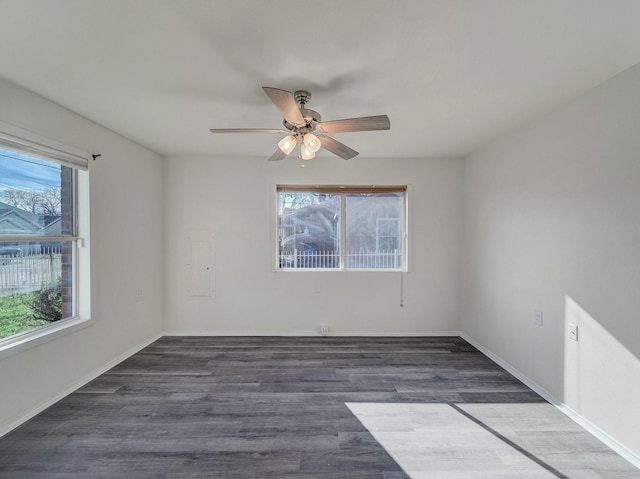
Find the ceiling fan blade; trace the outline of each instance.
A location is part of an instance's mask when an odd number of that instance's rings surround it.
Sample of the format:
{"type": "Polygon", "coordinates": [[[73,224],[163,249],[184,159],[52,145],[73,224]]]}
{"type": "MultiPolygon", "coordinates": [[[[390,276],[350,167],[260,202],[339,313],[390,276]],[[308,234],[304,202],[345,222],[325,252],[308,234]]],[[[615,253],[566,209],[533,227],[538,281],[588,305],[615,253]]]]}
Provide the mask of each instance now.
{"type": "Polygon", "coordinates": [[[262,87],[265,92],[281,113],[286,121],[296,126],[300,127],[305,126],[305,121],[303,117],[292,93],[288,91],[269,87],[262,87]]]}
{"type": "Polygon", "coordinates": [[[289,133],[289,131],[284,129],[265,129],[243,128],[234,128],[232,129],[210,129],[209,131],[212,133],[289,133]]]}
{"type": "Polygon", "coordinates": [[[284,158],[288,155],[278,148],[272,155],[268,160],[269,161],[279,161],[284,159],[284,158]]]}
{"type": "Polygon", "coordinates": [[[336,120],[318,123],[316,126],[316,130],[325,133],[332,133],[355,132],[363,131],[386,130],[390,130],[390,121],[387,115],[378,115],[376,116],[362,117],[356,118],[336,120]]]}
{"type": "Polygon", "coordinates": [[[321,146],[328,151],[346,160],[350,159],[358,155],[359,153],[340,142],[328,136],[318,136],[321,142],[321,146]]]}

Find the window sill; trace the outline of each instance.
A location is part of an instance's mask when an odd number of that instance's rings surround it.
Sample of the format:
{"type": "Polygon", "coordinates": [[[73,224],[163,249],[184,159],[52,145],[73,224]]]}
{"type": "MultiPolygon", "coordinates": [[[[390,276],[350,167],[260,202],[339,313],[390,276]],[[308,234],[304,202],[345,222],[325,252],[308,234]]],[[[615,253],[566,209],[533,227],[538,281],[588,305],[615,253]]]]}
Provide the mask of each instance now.
{"type": "Polygon", "coordinates": [[[355,269],[324,268],[275,268],[271,271],[276,272],[322,272],[357,273],[361,272],[370,273],[405,273],[409,271],[405,269],[367,269],[363,268],[355,269]]]}
{"type": "Polygon", "coordinates": [[[22,352],[45,343],[78,331],[92,325],[91,318],[87,318],[73,317],[45,327],[18,335],[16,337],[0,342],[0,359],[2,359],[22,352]]]}

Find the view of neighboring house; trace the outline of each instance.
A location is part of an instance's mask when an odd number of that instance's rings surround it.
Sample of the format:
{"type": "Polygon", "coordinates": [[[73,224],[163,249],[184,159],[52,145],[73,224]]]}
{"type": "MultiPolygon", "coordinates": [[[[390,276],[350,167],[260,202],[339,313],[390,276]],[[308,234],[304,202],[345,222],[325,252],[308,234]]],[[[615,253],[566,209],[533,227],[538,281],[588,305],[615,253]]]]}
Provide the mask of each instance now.
{"type": "MultiPolygon", "coordinates": [[[[345,232],[343,257],[348,268],[396,268],[400,266],[402,247],[402,226],[403,198],[401,194],[357,194],[345,196],[344,223],[345,232]]],[[[341,226],[340,211],[341,199],[339,195],[319,195],[314,203],[292,208],[285,208],[280,215],[279,222],[280,267],[324,267],[331,268],[340,267],[340,230],[341,226]]]]}
{"type": "Polygon", "coordinates": [[[39,233],[45,225],[43,216],[0,202],[0,233],[5,234],[12,234],[19,235],[39,233]]]}
{"type": "Polygon", "coordinates": [[[323,201],[292,209],[285,209],[280,216],[279,220],[280,234],[280,249],[291,254],[294,250],[301,251],[335,251],[338,246],[338,233],[339,217],[338,213],[339,197],[332,196],[323,201]]]}
{"type": "MultiPolygon", "coordinates": [[[[60,234],[61,224],[61,217],[59,216],[36,214],[29,211],[0,202],[0,234],[11,235],[25,235],[52,236],[60,234]]],[[[31,242],[27,243],[19,243],[23,253],[36,253],[40,251],[41,242],[31,242]],[[25,247],[29,250],[24,252],[25,247]]],[[[3,248],[14,248],[18,245],[12,245],[5,243],[3,248]]],[[[7,249],[7,255],[12,250],[7,249]]]]}

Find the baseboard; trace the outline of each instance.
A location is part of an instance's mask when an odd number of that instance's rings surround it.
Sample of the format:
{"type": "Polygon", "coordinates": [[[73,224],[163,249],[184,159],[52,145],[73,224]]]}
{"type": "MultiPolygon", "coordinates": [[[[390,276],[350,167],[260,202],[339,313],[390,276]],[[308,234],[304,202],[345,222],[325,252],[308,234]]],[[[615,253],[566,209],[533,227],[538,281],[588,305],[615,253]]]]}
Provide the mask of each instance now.
{"type": "MultiPolygon", "coordinates": [[[[319,337],[323,336],[317,331],[310,330],[306,331],[283,332],[281,331],[266,331],[262,330],[256,331],[230,331],[226,330],[218,331],[167,331],[163,332],[163,336],[212,336],[229,337],[233,336],[244,337],[306,337],[315,336],[319,337]]],[[[326,337],[432,337],[444,337],[448,336],[461,337],[460,331],[447,331],[435,332],[431,331],[413,332],[381,332],[359,331],[335,332],[331,331],[326,337]]]]}
{"type": "Polygon", "coordinates": [[[580,415],[558,399],[552,394],[495,354],[477,342],[466,334],[462,333],[461,337],[501,367],[507,371],[531,389],[538,394],[564,414],[633,465],[640,469],[640,456],[631,451],[608,434],[580,415]]]}
{"type": "Polygon", "coordinates": [[[640,455],[636,454],[628,449],[622,444],[592,423],[587,420],[565,404],[561,404],[560,406],[556,406],[558,409],[587,431],[600,440],[610,448],[640,470],[640,455]]]}
{"type": "Polygon", "coordinates": [[[463,333],[461,337],[481,352],[490,359],[519,380],[554,406],[558,407],[562,404],[555,396],[525,375],[488,349],[474,340],[474,339],[463,333]]]}
{"type": "Polygon", "coordinates": [[[88,383],[131,356],[159,339],[163,334],[157,334],[152,338],[131,348],[106,364],[88,374],[68,388],[54,397],[35,407],[25,414],[13,422],[0,428],[0,438],[62,399],[88,383]]]}

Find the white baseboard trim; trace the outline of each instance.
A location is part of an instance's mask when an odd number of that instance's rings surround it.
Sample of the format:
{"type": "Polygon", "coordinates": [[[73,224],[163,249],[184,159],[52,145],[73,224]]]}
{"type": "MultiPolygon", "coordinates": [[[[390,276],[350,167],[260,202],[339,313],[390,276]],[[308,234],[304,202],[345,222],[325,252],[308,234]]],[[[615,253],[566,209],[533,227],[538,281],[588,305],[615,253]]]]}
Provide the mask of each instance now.
{"type": "MultiPolygon", "coordinates": [[[[245,337],[315,337],[323,337],[318,331],[296,331],[292,332],[272,331],[230,331],[226,330],[218,331],[181,331],[165,331],[162,336],[195,336],[228,337],[232,336],[245,337]]],[[[434,332],[430,331],[416,332],[379,332],[361,331],[335,332],[331,331],[326,337],[429,337],[447,337],[445,336],[461,337],[460,331],[450,331],[434,332]]]]}
{"type": "Polygon", "coordinates": [[[610,448],[640,470],[640,455],[638,455],[628,449],[604,431],[581,416],[567,405],[562,404],[556,407],[568,417],[605,444],[610,448]]]}
{"type": "Polygon", "coordinates": [[[515,377],[554,406],[559,407],[561,403],[555,396],[532,380],[498,356],[474,340],[474,339],[463,333],[461,337],[481,352],[486,356],[515,377]]]}
{"type": "Polygon", "coordinates": [[[560,411],[610,448],[615,452],[635,466],[640,469],[640,456],[631,451],[608,434],[577,413],[568,406],[560,401],[552,394],[495,354],[477,342],[466,334],[462,333],[461,337],[501,367],[507,371],[555,407],[560,411]]]}
{"type": "Polygon", "coordinates": [[[150,339],[131,348],[117,357],[100,367],[92,371],[68,388],[58,394],[54,397],[38,405],[16,420],[11,423],[0,428],[0,438],[54,404],[88,383],[131,356],[161,338],[163,334],[158,334],[150,339]]]}

